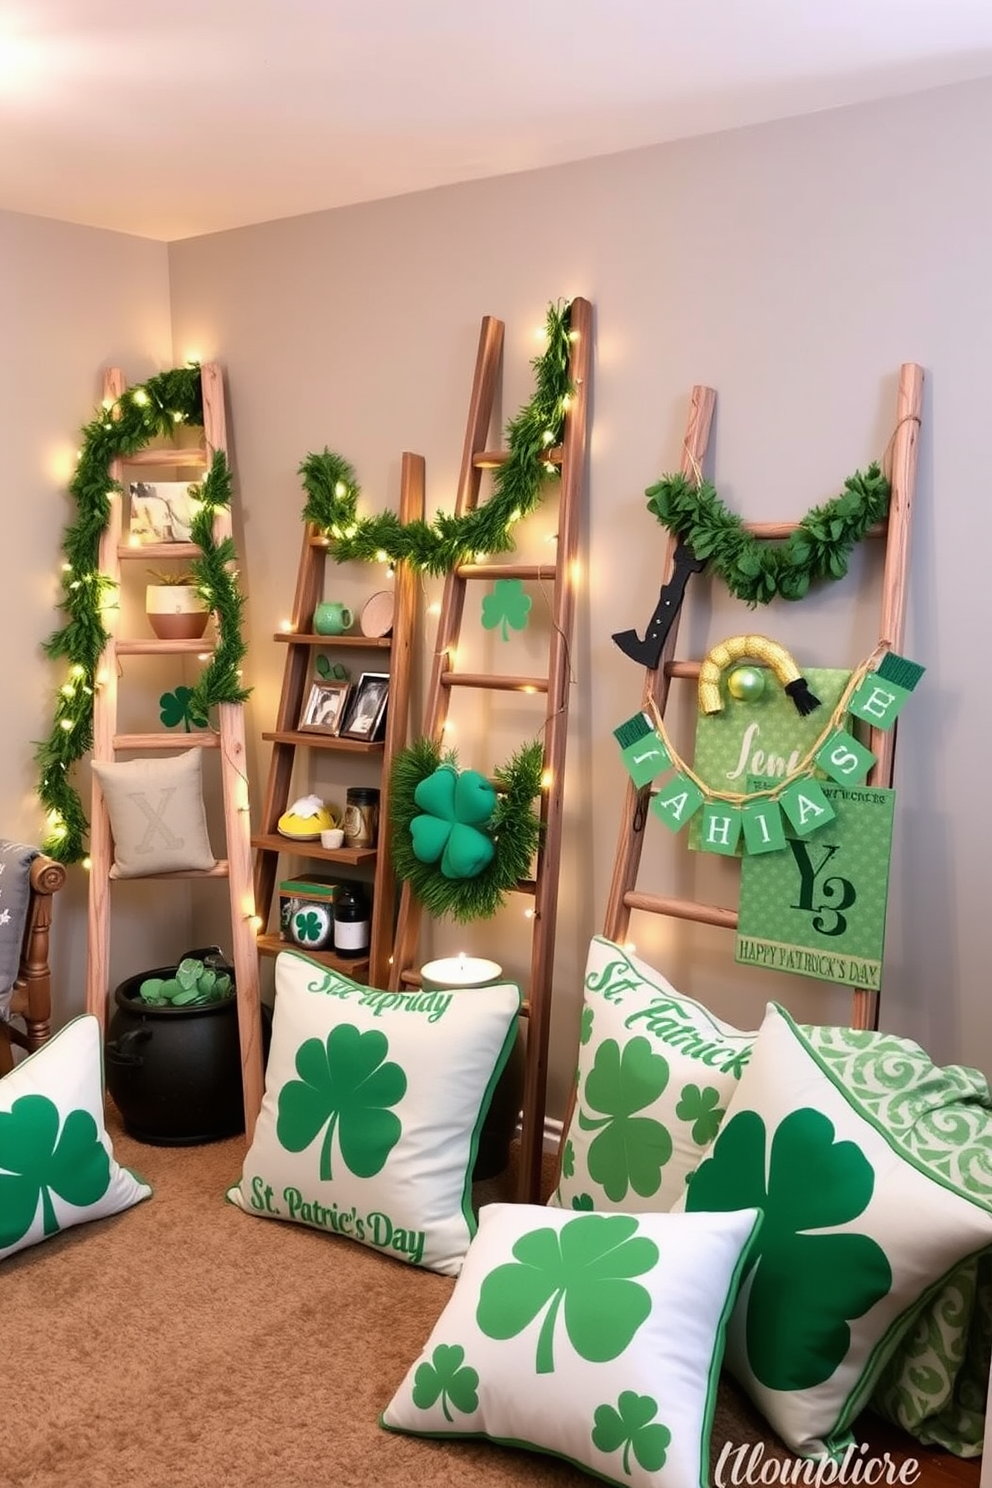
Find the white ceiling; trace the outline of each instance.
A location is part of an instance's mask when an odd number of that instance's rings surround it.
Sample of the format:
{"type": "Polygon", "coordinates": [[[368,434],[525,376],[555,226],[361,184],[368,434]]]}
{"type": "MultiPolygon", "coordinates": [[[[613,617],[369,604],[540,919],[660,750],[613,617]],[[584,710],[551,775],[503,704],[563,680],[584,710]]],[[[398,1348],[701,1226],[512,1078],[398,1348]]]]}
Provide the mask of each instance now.
{"type": "Polygon", "coordinates": [[[992,74],[991,0],[488,0],[134,0],[0,0],[0,207],[169,240],[475,178],[507,173],[992,74]]]}

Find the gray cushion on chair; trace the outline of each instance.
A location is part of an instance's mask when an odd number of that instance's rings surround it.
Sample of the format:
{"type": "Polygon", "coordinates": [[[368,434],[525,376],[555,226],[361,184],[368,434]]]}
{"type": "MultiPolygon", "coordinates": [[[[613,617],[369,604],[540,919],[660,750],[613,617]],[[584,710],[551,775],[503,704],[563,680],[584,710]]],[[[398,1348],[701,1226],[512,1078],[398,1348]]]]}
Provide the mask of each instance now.
{"type": "Polygon", "coordinates": [[[30,870],[32,861],[39,855],[40,849],[31,845],[0,839],[0,1020],[9,1021],[13,987],[18,973],[30,897],[30,870]]]}

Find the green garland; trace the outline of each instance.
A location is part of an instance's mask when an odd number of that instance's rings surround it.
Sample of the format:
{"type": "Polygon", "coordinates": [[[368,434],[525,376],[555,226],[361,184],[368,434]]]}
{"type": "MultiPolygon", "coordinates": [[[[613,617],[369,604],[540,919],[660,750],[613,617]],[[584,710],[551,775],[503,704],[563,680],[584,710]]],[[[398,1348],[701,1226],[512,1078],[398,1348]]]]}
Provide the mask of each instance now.
{"type": "Polygon", "coordinates": [[[403,525],[394,511],[360,519],[357,514],[360,492],[353,467],[342,457],[328,450],[306,456],[299,470],[307,496],[302,518],[313,523],[328,536],[333,554],[339,561],[406,562],[414,569],[440,575],[478,554],[494,554],[513,550],[512,525],[539,507],[545,480],[558,474],[558,467],[548,459],[548,450],[562,441],[565,416],[572,390],[569,376],[570,305],[549,307],[546,321],[547,347],[532,363],[537,380],[533,397],[506,426],[507,460],[494,471],[490,497],[485,504],[459,517],[438,512],[432,525],[420,520],[403,525]]]}
{"type": "Polygon", "coordinates": [[[231,567],[238,559],[233,537],[227,536],[218,544],[214,536],[214,519],[218,510],[229,508],[231,499],[231,478],[225,454],[219,450],[214,452],[211,467],[197,491],[200,505],[191,524],[191,539],[201,550],[189,565],[199,594],[214,615],[218,633],[217,644],[193,691],[188,705],[192,715],[206,718],[214,706],[223,703],[242,703],[250,696],[250,690],[242,687],[241,668],[247,649],[241,631],[245,600],[239,586],[237,570],[231,567]]]}
{"type": "Polygon", "coordinates": [[[395,755],[390,776],[389,805],[392,852],[395,872],[407,882],[430,916],[437,919],[449,916],[462,923],[493,916],[505,903],[505,894],[527,876],[541,836],[541,823],[531,805],[540,791],[543,768],[543,746],[535,742],[518,751],[507,764],[493,772],[498,796],[495,814],[485,830],[492,835],[496,855],[485,869],[473,879],[451,880],[443,876],[438,865],[422,863],[413,852],[410,824],[422,811],[414,798],[417,786],[443,764],[458,765],[455,752],[442,752],[440,746],[423,737],[395,755]]]}
{"type": "MultiPolygon", "coordinates": [[[[68,770],[93,748],[93,699],[101,656],[108,639],[101,609],[116,602],[115,585],[99,571],[99,544],[109,521],[112,501],[123,495],[122,486],[109,476],[112,462],[130,457],[153,440],[170,434],[178,424],[203,422],[200,368],[192,366],[166,371],[129,390],[114,405],[105,405],[81,431],[82,445],[69,491],[76,503],[76,517],[64,531],[60,608],[68,620],[44,643],[47,656],[68,661],[68,676],[57,693],[50,736],[38,744],[35,757],[40,773],[38,796],[47,815],[48,833],[42,845],[45,853],[67,864],[83,858],[88,822],[78,793],[68,780],[68,770]]],[[[194,692],[204,708],[220,701],[240,701],[246,696],[236,670],[243,654],[239,626],[243,602],[225,565],[234,557],[233,543],[214,547],[212,534],[205,531],[210,508],[227,504],[231,487],[222,455],[216,456],[200,493],[205,506],[192,529],[205,552],[192,566],[199,590],[216,613],[221,636],[216,653],[194,692]]]]}
{"type": "Polygon", "coordinates": [[[844,493],[807,513],[794,532],[781,542],[769,543],[749,533],[741,519],[725,507],[710,483],[693,484],[684,474],[668,475],[646,491],[649,508],[676,537],[683,539],[697,559],[708,561],[732,593],[752,608],[777,596],[790,600],[802,599],[812,582],[845,576],[851,550],[887,512],[891,486],[875,462],[864,472],[857,472],[845,481],[844,493]]]}

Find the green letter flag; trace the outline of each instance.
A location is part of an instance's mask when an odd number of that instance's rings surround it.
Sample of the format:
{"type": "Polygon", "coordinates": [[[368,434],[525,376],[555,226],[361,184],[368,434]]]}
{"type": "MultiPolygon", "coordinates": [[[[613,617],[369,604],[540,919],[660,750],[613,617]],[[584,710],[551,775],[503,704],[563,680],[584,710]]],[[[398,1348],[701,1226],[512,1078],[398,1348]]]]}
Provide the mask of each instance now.
{"type": "Polygon", "coordinates": [[[832,806],[818,783],[811,776],[795,781],[783,790],[778,799],[782,809],[799,837],[804,837],[830,822],[835,814],[832,806]]]}
{"type": "Polygon", "coordinates": [[[482,1208],[478,1232],[441,1318],[380,1419],[385,1429],[432,1437],[485,1437],[558,1455],[602,1481],[630,1488],[683,1488],[709,1481],[709,1442],[726,1321],[762,1217],[755,1208],[712,1214],[602,1214],[491,1202],[482,1208]]]}
{"type": "Polygon", "coordinates": [[[621,748],[621,755],[635,785],[640,788],[649,783],[670,766],[672,762],[670,754],[646,713],[639,713],[614,730],[614,734],[621,748]]]}
{"type": "Polygon", "coordinates": [[[703,803],[704,795],[689,777],[679,773],[653,798],[651,808],[654,814],[673,832],[680,831],[703,803]]]}
{"type": "Polygon", "coordinates": [[[703,851],[731,856],[735,854],[742,827],[742,812],[740,808],[731,806],[721,802],[714,802],[704,805],[701,822],[700,846],[703,851]]]}
{"type": "Polygon", "coordinates": [[[838,729],[832,733],[815,756],[815,763],[838,784],[859,784],[864,780],[875,761],[875,755],[844,729],[838,729]]]}
{"type": "Polygon", "coordinates": [[[753,855],[779,851],[785,848],[786,842],[780,808],[776,800],[760,797],[744,804],[742,808],[742,818],[746,852],[753,855]]]}
{"type": "Polygon", "coordinates": [[[889,652],[883,659],[876,671],[867,675],[856,690],[849,704],[849,712],[882,730],[890,728],[910,695],[924,674],[925,667],[889,652]]]}

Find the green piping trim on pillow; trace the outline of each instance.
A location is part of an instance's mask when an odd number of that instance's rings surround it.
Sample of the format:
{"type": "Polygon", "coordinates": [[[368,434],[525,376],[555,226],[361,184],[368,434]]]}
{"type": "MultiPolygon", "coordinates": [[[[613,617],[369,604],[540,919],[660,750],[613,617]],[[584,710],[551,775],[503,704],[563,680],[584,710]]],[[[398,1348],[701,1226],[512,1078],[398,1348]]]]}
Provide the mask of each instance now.
{"type": "Polygon", "coordinates": [[[497,1084],[508,1062],[519,1032],[520,1012],[523,1000],[519,986],[517,986],[518,1002],[517,1011],[512,1019],[489,1081],[481,1099],[471,1137],[462,1200],[462,1212],[468,1228],[470,1239],[474,1239],[478,1229],[478,1220],[472,1204],[473,1177],[482,1132],[497,1084]]]}
{"type": "Polygon", "coordinates": [[[944,1176],[921,1162],[919,1158],[898,1141],[887,1127],[863,1105],[824,1060],[786,1009],[774,1002],[774,1007],[822,1073],[853,1111],[879,1134],[891,1151],[927,1179],[987,1214],[992,1214],[992,1196],[986,1202],[956,1185],[944,1176]]]}
{"type": "MultiPolygon", "coordinates": [[[[742,1274],[748,1263],[758,1235],[764,1222],[764,1212],[759,1210],[749,1237],[741,1251],[734,1269],[729,1279],[726,1298],[714,1335],[714,1342],[708,1378],[699,1457],[701,1466],[708,1468],[713,1424],[717,1400],[719,1380],[724,1357],[727,1326],[738,1299],[742,1274]]],[[[704,1480],[704,1488],[708,1480],[708,1475],[704,1480]]]]}

